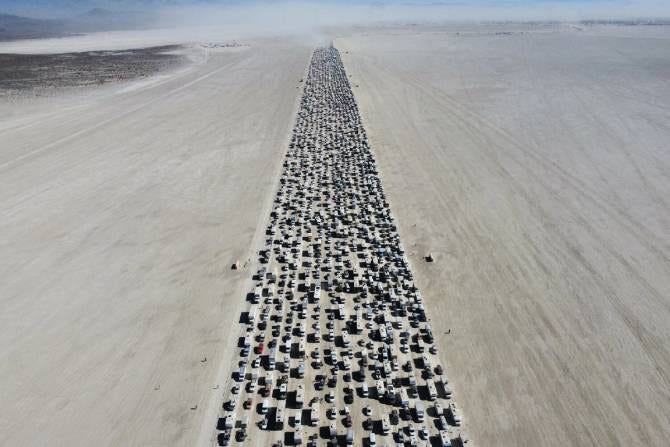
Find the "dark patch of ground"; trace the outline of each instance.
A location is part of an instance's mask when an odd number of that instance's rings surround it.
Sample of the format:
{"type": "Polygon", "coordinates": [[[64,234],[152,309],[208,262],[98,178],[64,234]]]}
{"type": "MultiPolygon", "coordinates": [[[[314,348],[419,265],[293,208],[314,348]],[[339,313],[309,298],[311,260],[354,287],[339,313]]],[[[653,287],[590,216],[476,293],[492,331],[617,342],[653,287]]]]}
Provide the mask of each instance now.
{"type": "Polygon", "coordinates": [[[116,51],[102,51],[75,53],[30,55],[16,54],[0,54],[0,96],[13,93],[32,90],[95,85],[146,77],[161,71],[177,67],[185,62],[185,56],[169,53],[180,48],[179,46],[162,46],[150,48],[116,51]]]}

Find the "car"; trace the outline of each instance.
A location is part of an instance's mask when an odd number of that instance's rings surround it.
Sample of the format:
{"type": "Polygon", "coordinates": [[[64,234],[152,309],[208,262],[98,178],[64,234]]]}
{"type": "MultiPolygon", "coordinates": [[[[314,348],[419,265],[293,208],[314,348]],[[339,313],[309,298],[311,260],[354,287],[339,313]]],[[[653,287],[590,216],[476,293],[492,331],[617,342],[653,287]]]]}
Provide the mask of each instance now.
{"type": "Polygon", "coordinates": [[[236,435],[236,439],[238,442],[242,442],[246,439],[247,435],[246,430],[242,429],[238,431],[236,435]]]}
{"type": "Polygon", "coordinates": [[[351,427],[352,425],[352,419],[351,415],[346,415],[343,422],[345,427],[351,427]]]}
{"type": "Polygon", "coordinates": [[[250,409],[252,405],[252,400],[251,398],[247,398],[249,399],[245,400],[244,405],[243,403],[244,409],[250,409]]]}
{"type": "Polygon", "coordinates": [[[437,365],[435,369],[435,373],[438,375],[442,375],[443,373],[443,367],[441,365],[437,365]]]}
{"type": "Polygon", "coordinates": [[[256,353],[258,354],[262,354],[264,350],[264,343],[260,342],[256,349],[256,353]]]}
{"type": "Polygon", "coordinates": [[[230,443],[231,436],[231,432],[230,430],[226,430],[219,435],[219,445],[224,447],[229,445],[230,443]]]}
{"type": "Polygon", "coordinates": [[[399,423],[399,415],[397,410],[395,409],[393,409],[390,414],[390,420],[391,424],[395,425],[399,423]]]}

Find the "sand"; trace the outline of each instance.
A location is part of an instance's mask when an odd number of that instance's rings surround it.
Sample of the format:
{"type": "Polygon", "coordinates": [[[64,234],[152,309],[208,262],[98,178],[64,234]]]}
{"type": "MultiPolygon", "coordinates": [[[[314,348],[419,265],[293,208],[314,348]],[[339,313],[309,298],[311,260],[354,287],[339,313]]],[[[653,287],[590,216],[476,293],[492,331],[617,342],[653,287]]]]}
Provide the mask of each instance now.
{"type": "MultiPolygon", "coordinates": [[[[667,145],[670,135],[669,31],[654,27],[458,27],[415,27],[358,31],[336,40],[352,82],[400,233],[428,307],[444,363],[475,445],[666,445],[670,435],[670,176],[667,145]],[[430,265],[420,258],[430,250],[436,258],[430,265]]],[[[192,68],[130,84],[107,86],[80,94],[0,103],[0,397],[0,445],[210,445],[222,390],[236,352],[234,341],[252,267],[231,272],[230,263],[251,258],[259,245],[290,131],[311,46],[283,39],[253,43],[249,48],[198,50],[192,68]]],[[[157,32],[150,37],[119,35],[13,43],[13,50],[32,53],[134,48],[184,42],[157,32]]]]}
{"type": "Polygon", "coordinates": [[[670,136],[670,84],[667,76],[670,58],[670,29],[611,27],[580,30],[565,28],[479,27],[444,29],[410,27],[368,31],[336,40],[351,80],[392,207],[435,328],[444,361],[475,445],[593,446],[666,445],[670,435],[670,236],[670,157],[666,149],[670,136]],[[420,257],[432,250],[437,262],[425,264],[420,257]]]}
{"type": "Polygon", "coordinates": [[[228,342],[245,302],[242,287],[250,272],[229,270],[232,262],[252,257],[258,230],[262,230],[294,118],[299,89],[312,49],[296,41],[253,42],[250,47],[233,51],[212,50],[205,61],[186,70],[140,83],[104,88],[95,93],[0,104],[0,276],[2,280],[0,324],[0,445],[101,446],[195,445],[205,418],[210,435],[216,418],[206,416],[222,362],[234,355],[234,345],[228,342]]]}

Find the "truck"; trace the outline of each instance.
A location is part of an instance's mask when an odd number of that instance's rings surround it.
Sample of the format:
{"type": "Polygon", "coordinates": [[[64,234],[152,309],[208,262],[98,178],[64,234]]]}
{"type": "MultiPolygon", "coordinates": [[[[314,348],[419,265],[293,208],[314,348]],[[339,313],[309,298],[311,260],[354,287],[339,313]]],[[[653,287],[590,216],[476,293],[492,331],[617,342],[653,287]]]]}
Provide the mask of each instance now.
{"type": "Polygon", "coordinates": [[[440,443],[442,447],[452,447],[451,439],[450,438],[449,433],[445,430],[441,430],[440,433],[440,443]]]}

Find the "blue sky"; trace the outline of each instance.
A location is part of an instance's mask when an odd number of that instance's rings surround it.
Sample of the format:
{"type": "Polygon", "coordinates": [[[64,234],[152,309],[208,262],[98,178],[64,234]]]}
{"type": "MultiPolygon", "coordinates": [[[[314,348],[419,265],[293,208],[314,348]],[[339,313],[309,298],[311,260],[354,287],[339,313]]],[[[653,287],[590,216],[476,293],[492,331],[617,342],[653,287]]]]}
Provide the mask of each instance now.
{"type": "Polygon", "coordinates": [[[368,0],[230,0],[0,0],[0,12],[40,17],[61,17],[81,13],[95,7],[99,7],[114,10],[158,10],[188,8],[198,9],[215,8],[231,8],[252,7],[257,8],[261,5],[271,9],[286,3],[311,5],[324,8],[324,14],[330,8],[335,8],[341,11],[348,8],[359,9],[367,5],[383,6],[389,8],[409,10],[454,11],[465,15],[470,14],[476,19],[478,13],[487,11],[494,16],[497,11],[505,18],[513,17],[515,13],[522,14],[526,10],[541,14],[546,10],[548,19],[563,14],[569,17],[578,17],[591,18],[600,16],[604,18],[633,17],[670,17],[670,0],[368,0]]]}

